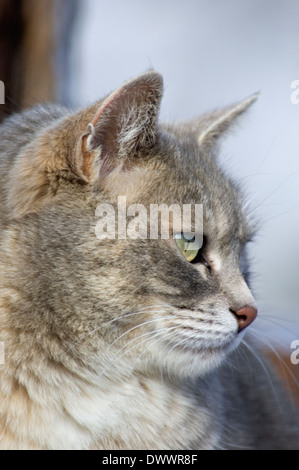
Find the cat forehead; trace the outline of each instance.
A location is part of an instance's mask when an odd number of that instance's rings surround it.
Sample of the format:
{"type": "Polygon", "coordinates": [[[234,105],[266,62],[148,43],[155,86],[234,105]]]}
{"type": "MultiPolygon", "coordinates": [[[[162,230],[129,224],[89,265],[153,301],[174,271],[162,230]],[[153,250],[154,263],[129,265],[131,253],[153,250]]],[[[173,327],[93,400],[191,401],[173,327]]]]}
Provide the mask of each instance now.
{"type": "Polygon", "coordinates": [[[180,136],[176,140],[176,145],[167,156],[167,168],[164,174],[159,175],[160,187],[160,193],[164,194],[166,198],[172,196],[171,202],[183,204],[202,204],[203,212],[204,232],[209,233],[215,238],[222,240],[224,244],[233,239],[239,239],[242,243],[253,237],[255,231],[255,227],[246,210],[246,199],[239,185],[224,172],[218,162],[215,154],[200,146],[195,136],[178,127],[180,136]]]}
{"type": "Polygon", "coordinates": [[[127,195],[127,204],[138,203],[147,206],[164,204],[168,206],[178,205],[183,209],[191,207],[192,221],[192,230],[194,230],[195,206],[201,206],[203,217],[203,233],[224,245],[230,243],[232,239],[244,241],[251,237],[252,229],[243,207],[242,196],[237,187],[219,168],[213,156],[203,152],[190,141],[183,144],[156,150],[155,154],[149,157],[147,165],[136,167],[125,173],[121,172],[112,174],[107,178],[106,182],[110,188],[114,188],[118,194],[127,195]]]}

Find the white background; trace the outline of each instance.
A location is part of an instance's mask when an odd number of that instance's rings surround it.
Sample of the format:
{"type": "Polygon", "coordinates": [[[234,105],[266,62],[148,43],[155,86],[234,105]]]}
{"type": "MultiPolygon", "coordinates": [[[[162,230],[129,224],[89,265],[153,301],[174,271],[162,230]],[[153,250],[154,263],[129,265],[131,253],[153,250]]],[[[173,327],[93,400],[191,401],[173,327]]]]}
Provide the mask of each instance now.
{"type": "Polygon", "coordinates": [[[68,98],[77,105],[84,105],[102,97],[128,79],[152,67],[164,76],[165,91],[160,120],[181,120],[241,99],[260,90],[260,98],[239,126],[223,143],[220,159],[235,177],[241,180],[249,196],[252,208],[261,222],[259,234],[251,253],[253,257],[254,289],[260,312],[260,326],[268,328],[276,323],[276,318],[284,319],[282,331],[292,331],[299,339],[299,106],[291,103],[291,82],[299,79],[299,0],[83,0],[79,0],[80,12],[71,46],[71,81],[68,98]],[[261,319],[269,315],[273,318],[270,322],[261,319]]]}

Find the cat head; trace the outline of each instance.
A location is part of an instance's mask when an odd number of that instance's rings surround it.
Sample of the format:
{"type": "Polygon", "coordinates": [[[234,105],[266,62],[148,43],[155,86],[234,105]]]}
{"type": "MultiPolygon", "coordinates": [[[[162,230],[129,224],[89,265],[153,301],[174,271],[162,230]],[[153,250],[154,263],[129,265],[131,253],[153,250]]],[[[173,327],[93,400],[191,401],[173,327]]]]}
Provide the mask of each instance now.
{"type": "Polygon", "coordinates": [[[71,114],[60,108],[39,108],[7,123],[1,134],[18,136],[18,149],[23,138],[25,142],[10,168],[3,211],[13,234],[15,252],[10,248],[6,261],[8,273],[12,266],[11,282],[18,286],[19,296],[13,307],[14,328],[25,330],[28,346],[38,337],[40,349],[51,351],[51,356],[64,363],[70,355],[79,363],[103,376],[114,376],[133,369],[144,371],[163,370],[182,375],[203,373],[218,365],[242,338],[245,329],[256,317],[256,304],[250,291],[245,247],[253,234],[251,223],[245,212],[240,188],[221,169],[217,161],[217,143],[238,118],[255,101],[256,95],[224,109],[208,113],[187,123],[161,125],[158,119],[163,89],[162,77],[157,73],[150,71],[126,83],[103,100],[81,111],[71,114]],[[173,205],[180,211],[186,206],[191,207],[190,229],[180,226],[182,211],[169,219],[169,237],[161,238],[162,222],[151,220],[152,208],[163,204],[167,208],[173,205]],[[202,208],[202,225],[196,225],[194,206],[202,208]],[[30,119],[30,138],[24,136],[24,125],[30,119]],[[151,237],[151,223],[157,236],[151,237]],[[35,334],[42,327],[43,334],[35,334]],[[28,341],[30,330],[34,336],[28,341]]]}

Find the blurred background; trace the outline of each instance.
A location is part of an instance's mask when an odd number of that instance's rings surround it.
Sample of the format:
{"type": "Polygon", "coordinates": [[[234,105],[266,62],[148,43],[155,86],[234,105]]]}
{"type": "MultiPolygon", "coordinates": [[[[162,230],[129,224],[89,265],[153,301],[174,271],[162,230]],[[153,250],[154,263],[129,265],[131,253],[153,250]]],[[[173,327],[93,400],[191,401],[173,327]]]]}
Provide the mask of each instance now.
{"type": "MultiPolygon", "coordinates": [[[[289,365],[290,344],[293,339],[299,339],[299,105],[291,102],[292,82],[299,79],[299,0],[170,0],[29,0],[0,0],[0,79],[5,83],[6,104],[0,106],[0,120],[13,112],[38,102],[51,100],[77,107],[85,105],[104,96],[124,81],[152,67],[164,75],[165,93],[161,111],[161,121],[188,119],[201,113],[239,100],[259,90],[260,98],[232,134],[222,143],[220,160],[224,167],[241,183],[248,195],[250,206],[259,223],[260,230],[251,251],[253,276],[253,287],[259,307],[259,319],[256,324],[271,346],[276,342],[279,348],[283,345],[289,365]]],[[[298,373],[299,366],[292,371],[298,373]]]]}

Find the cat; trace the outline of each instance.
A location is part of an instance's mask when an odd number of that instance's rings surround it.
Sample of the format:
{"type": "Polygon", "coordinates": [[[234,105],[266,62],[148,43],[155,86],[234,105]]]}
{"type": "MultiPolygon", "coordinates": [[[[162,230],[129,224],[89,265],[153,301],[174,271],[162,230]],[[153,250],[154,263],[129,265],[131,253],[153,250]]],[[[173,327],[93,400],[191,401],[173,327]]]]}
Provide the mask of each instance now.
{"type": "Polygon", "coordinates": [[[219,141],[256,99],[255,95],[236,104],[203,115],[188,122],[165,124],[159,123],[159,110],[163,92],[163,81],[160,73],[150,70],[129,81],[100,101],[82,110],[73,111],[54,104],[40,105],[10,117],[0,127],[1,214],[0,219],[0,341],[4,345],[5,359],[0,366],[0,449],[299,449],[299,415],[273,373],[266,367],[250,337],[250,329],[258,311],[251,289],[246,246],[255,234],[255,224],[246,212],[241,187],[218,165],[217,156],[219,141]],[[194,247],[194,239],[177,227],[173,218],[170,238],[101,238],[96,235],[97,208],[104,204],[116,210],[119,196],[126,197],[127,204],[138,204],[146,208],[153,204],[203,204],[202,246],[194,247]]]}

